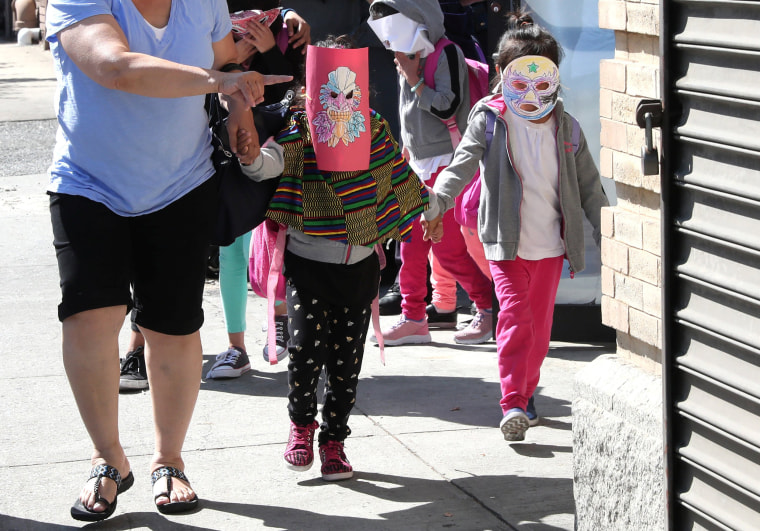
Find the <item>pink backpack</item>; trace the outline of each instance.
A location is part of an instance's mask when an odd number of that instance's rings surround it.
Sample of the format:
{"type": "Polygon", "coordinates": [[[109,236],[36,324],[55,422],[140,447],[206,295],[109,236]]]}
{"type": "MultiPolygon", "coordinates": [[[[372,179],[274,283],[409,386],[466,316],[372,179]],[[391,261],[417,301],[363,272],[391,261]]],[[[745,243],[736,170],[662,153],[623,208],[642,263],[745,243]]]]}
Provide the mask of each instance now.
{"type": "MultiPolygon", "coordinates": [[[[276,301],[284,301],[286,296],[285,289],[286,282],[282,272],[286,242],[287,227],[270,219],[266,219],[252,231],[249,265],[249,278],[252,289],[257,295],[267,299],[267,341],[270,365],[277,364],[274,313],[276,301]]],[[[372,308],[371,317],[380,352],[381,362],[385,366],[384,343],[380,328],[379,309],[379,300],[377,295],[372,302],[372,308]]],[[[385,266],[385,255],[380,244],[376,244],[375,249],[382,270],[385,266]]]]}
{"type": "MultiPolygon", "coordinates": [[[[487,64],[470,58],[465,58],[468,72],[468,81],[470,96],[470,109],[478,101],[489,94],[489,68],[487,64]]],[[[459,47],[455,43],[443,36],[436,44],[434,51],[427,56],[424,71],[425,82],[430,88],[435,89],[435,73],[440,55],[445,47],[450,44],[459,47]]],[[[451,136],[454,150],[461,140],[461,134],[458,129],[455,115],[443,121],[447,127],[451,136]]]]}

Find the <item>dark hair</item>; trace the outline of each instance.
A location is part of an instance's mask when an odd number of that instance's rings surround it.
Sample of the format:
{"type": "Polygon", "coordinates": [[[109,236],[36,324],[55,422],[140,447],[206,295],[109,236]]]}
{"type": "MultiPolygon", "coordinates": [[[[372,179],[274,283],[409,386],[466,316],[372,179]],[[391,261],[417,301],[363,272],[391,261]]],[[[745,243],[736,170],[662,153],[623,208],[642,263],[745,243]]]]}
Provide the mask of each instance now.
{"type": "Polygon", "coordinates": [[[347,34],[337,36],[333,35],[328,35],[323,39],[315,43],[314,46],[325,48],[348,49],[352,49],[356,48],[356,44],[351,35],[347,34]]]}
{"type": "Polygon", "coordinates": [[[369,7],[370,17],[375,20],[395,14],[399,13],[399,11],[392,7],[386,4],[382,3],[374,3],[369,7]]]}
{"type": "MultiPolygon", "coordinates": [[[[352,37],[347,34],[337,36],[333,35],[328,35],[323,39],[313,44],[316,47],[342,49],[351,49],[356,48],[356,44],[352,37]]],[[[304,68],[303,76],[299,81],[299,87],[295,90],[296,94],[293,104],[294,107],[304,107],[305,103],[305,99],[301,93],[304,86],[305,88],[305,70],[304,68]]],[[[372,87],[368,87],[368,91],[372,92],[372,87]]]]}
{"type": "Polygon", "coordinates": [[[551,60],[558,66],[564,55],[563,49],[556,39],[544,28],[534,23],[533,19],[527,11],[522,10],[517,12],[511,12],[505,15],[507,22],[507,29],[501,37],[494,57],[494,63],[503,70],[505,66],[517,58],[529,55],[536,55],[546,57],[551,60]]]}

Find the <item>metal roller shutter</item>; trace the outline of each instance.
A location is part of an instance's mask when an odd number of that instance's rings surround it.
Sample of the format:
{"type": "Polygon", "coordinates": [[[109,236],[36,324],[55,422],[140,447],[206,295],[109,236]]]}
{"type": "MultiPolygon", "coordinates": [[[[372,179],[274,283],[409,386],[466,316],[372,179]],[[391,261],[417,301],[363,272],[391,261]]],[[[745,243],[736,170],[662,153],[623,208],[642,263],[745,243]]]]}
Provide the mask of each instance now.
{"type": "Polygon", "coordinates": [[[663,213],[663,365],[665,390],[668,509],[668,524],[671,529],[760,529],[760,1],[675,1],[663,0],[661,16],[663,97],[664,101],[662,187],[663,213]]]}

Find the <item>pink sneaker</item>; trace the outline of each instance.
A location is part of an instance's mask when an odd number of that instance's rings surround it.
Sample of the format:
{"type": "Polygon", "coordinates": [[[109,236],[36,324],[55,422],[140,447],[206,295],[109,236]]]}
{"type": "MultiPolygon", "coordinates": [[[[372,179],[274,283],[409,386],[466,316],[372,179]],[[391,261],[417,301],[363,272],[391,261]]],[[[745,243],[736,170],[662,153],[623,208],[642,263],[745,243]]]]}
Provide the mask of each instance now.
{"type": "Polygon", "coordinates": [[[353,475],[353,469],[346,457],[344,450],[344,443],[330,440],[319,446],[319,452],[322,463],[321,471],[322,477],[325,481],[336,481],[351,478],[353,475]]]}
{"type": "Polygon", "coordinates": [[[313,463],[314,454],[313,447],[314,434],[319,425],[317,420],[307,426],[301,426],[297,425],[291,421],[290,426],[289,440],[284,455],[287,468],[298,471],[306,471],[310,469],[313,463]]]}
{"type": "Polygon", "coordinates": [[[491,340],[493,329],[493,316],[491,311],[478,310],[478,312],[468,326],[454,334],[454,341],[458,344],[481,344],[491,340]]]}
{"type": "Polygon", "coordinates": [[[426,318],[419,322],[407,319],[403,314],[398,322],[397,322],[388,329],[381,331],[386,346],[390,346],[408,344],[415,344],[430,343],[431,339],[426,318]]]}

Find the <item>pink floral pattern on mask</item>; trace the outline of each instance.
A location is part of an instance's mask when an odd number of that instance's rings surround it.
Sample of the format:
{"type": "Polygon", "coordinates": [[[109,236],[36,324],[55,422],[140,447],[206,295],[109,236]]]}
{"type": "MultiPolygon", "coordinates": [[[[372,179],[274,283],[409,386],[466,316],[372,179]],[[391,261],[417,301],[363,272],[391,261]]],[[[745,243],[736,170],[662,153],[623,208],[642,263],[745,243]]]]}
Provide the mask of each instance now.
{"type": "Polygon", "coordinates": [[[510,110],[517,115],[525,119],[534,120],[542,118],[551,112],[556,104],[560,85],[559,71],[557,65],[546,57],[532,55],[521,57],[512,61],[505,67],[502,77],[502,92],[505,102],[510,110]]]}

